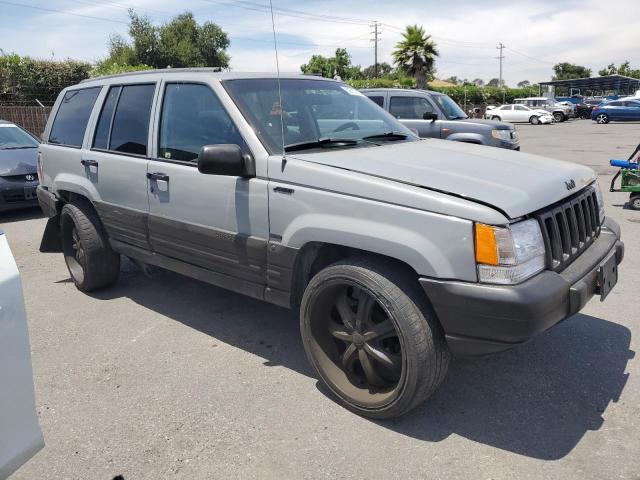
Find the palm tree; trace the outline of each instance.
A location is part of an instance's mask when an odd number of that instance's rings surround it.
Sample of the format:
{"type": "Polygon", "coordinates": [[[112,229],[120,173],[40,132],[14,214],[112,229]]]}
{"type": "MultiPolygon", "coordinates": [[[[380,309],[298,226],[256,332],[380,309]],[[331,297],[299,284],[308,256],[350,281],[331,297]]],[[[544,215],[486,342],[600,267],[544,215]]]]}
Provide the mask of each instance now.
{"type": "Polygon", "coordinates": [[[433,73],[435,59],[439,54],[433,41],[430,35],[426,34],[423,27],[416,25],[412,26],[407,26],[406,30],[403,34],[403,40],[398,43],[392,54],[394,61],[397,66],[408,74],[416,78],[417,88],[422,89],[426,88],[427,78],[433,73]]]}

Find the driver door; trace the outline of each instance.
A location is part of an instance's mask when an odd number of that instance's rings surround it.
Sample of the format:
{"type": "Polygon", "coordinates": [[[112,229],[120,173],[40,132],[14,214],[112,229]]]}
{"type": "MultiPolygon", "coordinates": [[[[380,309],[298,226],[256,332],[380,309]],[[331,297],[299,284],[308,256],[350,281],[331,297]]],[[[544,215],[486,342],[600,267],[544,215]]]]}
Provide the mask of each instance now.
{"type": "Polygon", "coordinates": [[[399,120],[407,127],[417,132],[420,137],[441,138],[441,123],[440,119],[432,120],[425,120],[423,115],[430,113],[440,115],[438,111],[432,103],[426,98],[422,96],[412,95],[391,95],[389,99],[389,113],[399,120]]]}
{"type": "Polygon", "coordinates": [[[513,122],[528,122],[530,117],[533,115],[533,112],[524,106],[520,105],[513,105],[513,122]]]}

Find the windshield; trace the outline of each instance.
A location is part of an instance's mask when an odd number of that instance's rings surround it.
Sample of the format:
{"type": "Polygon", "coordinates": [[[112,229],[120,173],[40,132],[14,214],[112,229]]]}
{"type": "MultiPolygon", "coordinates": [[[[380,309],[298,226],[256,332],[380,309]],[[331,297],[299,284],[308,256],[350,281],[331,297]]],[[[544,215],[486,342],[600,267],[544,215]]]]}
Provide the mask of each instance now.
{"type": "Polygon", "coordinates": [[[469,117],[465,113],[449,96],[445,95],[434,95],[433,97],[436,102],[449,120],[460,119],[464,119],[469,117]]]}
{"type": "Polygon", "coordinates": [[[0,123],[0,150],[16,149],[37,148],[39,144],[32,136],[14,124],[4,124],[0,123]]]}
{"type": "Polygon", "coordinates": [[[284,107],[283,112],[284,125],[282,127],[277,79],[254,79],[226,80],[223,84],[267,149],[273,154],[282,152],[282,131],[287,151],[318,148],[352,148],[362,146],[371,146],[391,141],[412,141],[418,139],[413,133],[360,92],[339,82],[316,79],[281,79],[281,90],[284,107]]]}

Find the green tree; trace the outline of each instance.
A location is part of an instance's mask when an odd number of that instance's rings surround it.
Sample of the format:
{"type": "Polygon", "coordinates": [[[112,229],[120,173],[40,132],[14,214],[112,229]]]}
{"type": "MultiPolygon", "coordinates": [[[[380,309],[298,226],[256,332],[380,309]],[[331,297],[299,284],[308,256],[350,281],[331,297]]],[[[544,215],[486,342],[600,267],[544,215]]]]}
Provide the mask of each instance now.
{"type": "Polygon", "coordinates": [[[484,80],[480,78],[475,78],[472,83],[477,86],[484,86],[484,80]]]}
{"type": "Polygon", "coordinates": [[[301,71],[306,74],[311,74],[320,75],[326,78],[333,78],[335,71],[335,63],[333,58],[324,57],[323,55],[313,55],[310,59],[306,64],[301,65],[301,71]]]}
{"type": "MultiPolygon", "coordinates": [[[[392,77],[394,73],[394,69],[388,62],[383,62],[378,64],[378,78],[388,78],[392,77]]],[[[367,79],[371,79],[376,78],[375,71],[375,65],[371,65],[362,70],[363,78],[367,79]]]]}
{"type": "Polygon", "coordinates": [[[591,76],[591,69],[578,65],[564,62],[554,65],[553,70],[555,74],[552,79],[555,80],[560,80],[582,78],[586,78],[591,76]]]}
{"type": "Polygon", "coordinates": [[[422,89],[426,88],[427,81],[433,77],[435,59],[439,54],[431,36],[426,34],[422,26],[415,25],[413,26],[407,26],[406,30],[403,34],[403,39],[396,45],[396,49],[392,53],[395,64],[404,72],[410,76],[415,77],[417,88],[422,89]]]}
{"type": "Polygon", "coordinates": [[[530,81],[526,80],[524,80],[517,83],[517,85],[518,88],[525,88],[531,86],[531,85],[530,81]]]}
{"type": "Polygon", "coordinates": [[[628,60],[616,67],[614,63],[609,64],[608,66],[602,69],[598,72],[600,76],[613,75],[622,75],[635,78],[640,78],[640,69],[632,69],[628,60]]]}
{"type": "Polygon", "coordinates": [[[492,78],[486,85],[489,87],[499,87],[500,85],[500,80],[497,78],[492,78]]]}
{"type": "Polygon", "coordinates": [[[146,65],[152,68],[181,67],[228,67],[230,58],[226,52],[230,42],[227,34],[215,23],[207,22],[199,26],[191,12],[180,14],[161,26],[155,26],[147,15],[139,15],[130,9],[129,42],[119,35],[111,36],[109,43],[109,57],[100,65],[107,68],[111,65],[130,66],[146,65]]]}
{"type": "Polygon", "coordinates": [[[320,75],[327,78],[332,78],[338,75],[342,80],[355,79],[360,79],[364,78],[361,67],[351,63],[351,57],[346,49],[338,48],[335,53],[334,57],[325,57],[321,55],[313,55],[308,62],[300,67],[303,73],[320,75]]]}

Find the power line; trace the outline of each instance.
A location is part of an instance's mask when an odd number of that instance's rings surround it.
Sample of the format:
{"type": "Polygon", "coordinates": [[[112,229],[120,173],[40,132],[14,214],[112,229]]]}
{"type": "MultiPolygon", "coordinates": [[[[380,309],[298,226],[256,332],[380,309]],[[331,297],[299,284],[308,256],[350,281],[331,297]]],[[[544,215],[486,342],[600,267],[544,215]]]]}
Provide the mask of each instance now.
{"type": "Polygon", "coordinates": [[[128,25],[128,22],[112,19],[103,18],[95,16],[88,15],[76,13],[55,9],[25,4],[0,0],[0,4],[2,4],[26,8],[55,13],[66,15],[70,15],[85,18],[120,24],[128,25]]]}

